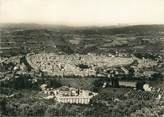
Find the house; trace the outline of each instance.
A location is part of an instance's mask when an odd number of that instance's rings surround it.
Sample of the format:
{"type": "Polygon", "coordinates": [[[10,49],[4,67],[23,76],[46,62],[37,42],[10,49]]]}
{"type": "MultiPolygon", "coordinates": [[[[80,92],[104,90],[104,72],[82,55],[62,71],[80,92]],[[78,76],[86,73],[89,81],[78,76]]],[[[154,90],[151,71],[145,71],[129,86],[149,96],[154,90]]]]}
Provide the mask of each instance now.
{"type": "Polygon", "coordinates": [[[121,87],[125,87],[136,88],[137,82],[127,81],[119,81],[119,86],[121,87]]]}

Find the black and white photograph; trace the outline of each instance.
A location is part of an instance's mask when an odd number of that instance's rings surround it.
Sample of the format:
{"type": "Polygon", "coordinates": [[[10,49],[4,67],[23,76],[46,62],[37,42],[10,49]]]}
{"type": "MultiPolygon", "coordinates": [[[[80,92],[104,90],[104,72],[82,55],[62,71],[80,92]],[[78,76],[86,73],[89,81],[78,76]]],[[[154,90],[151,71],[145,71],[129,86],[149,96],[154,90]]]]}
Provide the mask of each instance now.
{"type": "Polygon", "coordinates": [[[164,117],[164,0],[0,0],[0,117],[164,117]]]}

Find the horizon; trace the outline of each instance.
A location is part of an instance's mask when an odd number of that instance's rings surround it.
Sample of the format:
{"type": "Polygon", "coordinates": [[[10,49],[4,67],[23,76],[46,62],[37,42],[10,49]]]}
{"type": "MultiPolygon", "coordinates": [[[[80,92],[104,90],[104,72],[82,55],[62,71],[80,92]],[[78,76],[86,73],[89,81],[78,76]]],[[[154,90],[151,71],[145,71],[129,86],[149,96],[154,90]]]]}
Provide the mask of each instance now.
{"type": "Polygon", "coordinates": [[[52,24],[38,23],[26,23],[28,22],[22,23],[12,23],[14,22],[10,23],[1,23],[0,21],[0,26],[12,26],[16,25],[21,26],[26,26],[31,25],[36,26],[47,27],[51,26],[49,27],[66,27],[70,28],[68,27],[72,28],[70,27],[75,28],[93,28],[91,27],[95,28],[93,27],[98,28],[106,28],[110,27],[115,28],[127,27],[140,26],[164,26],[164,22],[163,24],[123,24],[109,25],[73,25],[59,24],[52,24]]]}

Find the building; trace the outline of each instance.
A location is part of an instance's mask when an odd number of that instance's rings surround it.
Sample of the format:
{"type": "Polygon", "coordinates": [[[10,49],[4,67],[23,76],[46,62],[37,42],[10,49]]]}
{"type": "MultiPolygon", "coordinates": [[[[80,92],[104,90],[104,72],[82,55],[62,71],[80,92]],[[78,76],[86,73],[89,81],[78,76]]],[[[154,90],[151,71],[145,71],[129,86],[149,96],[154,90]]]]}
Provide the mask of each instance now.
{"type": "Polygon", "coordinates": [[[124,81],[119,81],[119,86],[124,87],[136,88],[137,82],[124,81]]]}
{"type": "Polygon", "coordinates": [[[89,91],[90,90],[82,90],[71,87],[65,86],[63,86],[59,88],[46,91],[46,92],[49,96],[47,97],[51,96],[52,99],[53,97],[56,101],[64,103],[68,103],[73,104],[71,103],[78,104],[89,104],[91,98],[97,95],[97,93],[89,91]]]}

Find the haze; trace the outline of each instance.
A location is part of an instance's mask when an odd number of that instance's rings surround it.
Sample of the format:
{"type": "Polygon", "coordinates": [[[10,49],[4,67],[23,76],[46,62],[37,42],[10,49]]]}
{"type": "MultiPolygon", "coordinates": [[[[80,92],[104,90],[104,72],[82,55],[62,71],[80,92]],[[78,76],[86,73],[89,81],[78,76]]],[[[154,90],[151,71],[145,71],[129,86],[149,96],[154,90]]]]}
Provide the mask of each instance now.
{"type": "Polygon", "coordinates": [[[62,25],[85,26],[92,25],[101,26],[111,25],[124,24],[164,24],[164,0],[0,0],[0,23],[34,23],[55,24],[62,25]]]}

